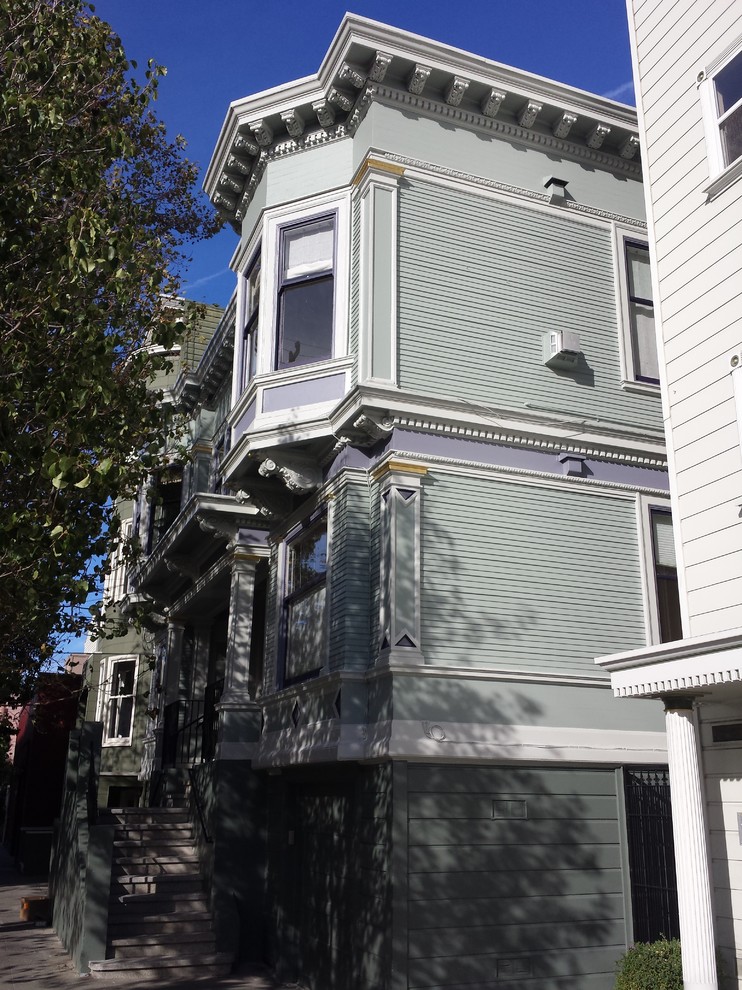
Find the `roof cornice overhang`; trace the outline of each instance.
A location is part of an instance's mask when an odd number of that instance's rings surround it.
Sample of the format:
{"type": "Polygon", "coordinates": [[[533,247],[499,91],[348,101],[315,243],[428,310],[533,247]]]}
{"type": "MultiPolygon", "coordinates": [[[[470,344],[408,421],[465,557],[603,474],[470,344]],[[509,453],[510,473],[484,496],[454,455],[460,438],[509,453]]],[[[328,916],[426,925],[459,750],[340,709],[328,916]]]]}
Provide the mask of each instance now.
{"type": "Polygon", "coordinates": [[[238,229],[268,160],[353,134],[381,84],[446,107],[460,109],[468,126],[502,119],[527,131],[537,130],[583,149],[599,150],[624,167],[638,156],[639,145],[636,112],[629,106],[352,14],[346,14],[316,74],[231,103],[203,184],[212,204],[238,229]]]}

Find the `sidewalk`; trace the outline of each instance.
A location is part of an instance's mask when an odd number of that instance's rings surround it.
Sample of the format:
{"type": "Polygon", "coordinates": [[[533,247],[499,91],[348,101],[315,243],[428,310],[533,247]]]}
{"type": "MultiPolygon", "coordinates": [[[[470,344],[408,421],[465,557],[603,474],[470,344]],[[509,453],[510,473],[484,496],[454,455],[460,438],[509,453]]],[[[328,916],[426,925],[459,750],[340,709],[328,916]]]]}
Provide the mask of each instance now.
{"type": "Polygon", "coordinates": [[[76,974],[59,940],[51,927],[40,927],[19,920],[21,898],[26,895],[47,895],[47,884],[23,877],[17,871],[6,849],[0,845],[0,990],[65,990],[76,986],[80,990],[107,990],[113,988],[132,990],[155,986],[199,990],[288,990],[287,986],[278,984],[264,971],[253,966],[240,966],[231,976],[216,980],[135,983],[93,978],[76,974]]]}

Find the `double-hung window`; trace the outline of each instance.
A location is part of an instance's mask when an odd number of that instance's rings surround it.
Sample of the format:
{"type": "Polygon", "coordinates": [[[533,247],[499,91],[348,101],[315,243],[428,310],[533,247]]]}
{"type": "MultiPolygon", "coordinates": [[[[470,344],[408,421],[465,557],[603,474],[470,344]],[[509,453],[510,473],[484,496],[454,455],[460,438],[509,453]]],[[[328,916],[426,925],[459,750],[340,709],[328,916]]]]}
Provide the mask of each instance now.
{"type": "Polygon", "coordinates": [[[137,660],[130,657],[110,657],[101,663],[100,719],[103,723],[103,742],[112,745],[125,745],[131,743],[135,698],[136,672],[137,660]]]}
{"type": "Polygon", "coordinates": [[[261,271],[261,257],[259,252],[246,274],[246,293],[240,373],[240,391],[244,390],[249,384],[256,372],[257,364],[258,331],[259,315],[261,271]]]}
{"type": "Polygon", "coordinates": [[[682,638],[682,629],[677,571],[674,544],[672,518],[669,512],[653,508],[650,510],[655,587],[660,637],[661,642],[673,641],[682,638]]]}
{"type": "Polygon", "coordinates": [[[619,298],[619,316],[622,329],[621,340],[622,375],[625,383],[634,383],[637,388],[652,387],[659,385],[659,365],[655,327],[651,271],[648,244],[625,230],[618,229],[615,240],[617,285],[619,298]]]}
{"type": "Polygon", "coordinates": [[[277,301],[276,370],[329,359],[333,356],[335,275],[335,238],[336,216],[333,214],[281,227],[280,238],[277,301]]]}
{"type": "Polygon", "coordinates": [[[627,275],[628,306],[634,374],[635,380],[655,384],[659,384],[659,373],[649,254],[647,245],[637,242],[625,241],[625,259],[627,275]]]}
{"type": "Polygon", "coordinates": [[[326,622],[327,524],[326,519],[321,519],[304,530],[286,546],[286,583],[284,603],[285,637],[285,655],[284,676],[286,681],[293,681],[313,674],[323,666],[326,650],[326,622]]]}
{"type": "Polygon", "coordinates": [[[713,195],[742,174],[742,36],[716,57],[698,76],[700,83],[699,87],[708,155],[709,175],[712,181],[706,192],[713,195]]]}

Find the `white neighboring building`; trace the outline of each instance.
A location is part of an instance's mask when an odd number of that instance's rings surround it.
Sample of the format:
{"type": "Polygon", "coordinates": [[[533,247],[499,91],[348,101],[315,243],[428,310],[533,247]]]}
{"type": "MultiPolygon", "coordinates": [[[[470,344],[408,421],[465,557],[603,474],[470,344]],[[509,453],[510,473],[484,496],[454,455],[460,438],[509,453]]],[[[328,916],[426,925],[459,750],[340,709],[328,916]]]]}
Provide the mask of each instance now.
{"type": "Polygon", "coordinates": [[[742,0],[627,0],[644,168],[648,225],[653,255],[652,273],[670,472],[684,639],[598,660],[610,671],[615,694],[621,697],[661,698],[666,706],[685,986],[690,990],[742,985],[742,108],[742,0]],[[725,979],[717,978],[715,946],[722,960],[725,979]]]}

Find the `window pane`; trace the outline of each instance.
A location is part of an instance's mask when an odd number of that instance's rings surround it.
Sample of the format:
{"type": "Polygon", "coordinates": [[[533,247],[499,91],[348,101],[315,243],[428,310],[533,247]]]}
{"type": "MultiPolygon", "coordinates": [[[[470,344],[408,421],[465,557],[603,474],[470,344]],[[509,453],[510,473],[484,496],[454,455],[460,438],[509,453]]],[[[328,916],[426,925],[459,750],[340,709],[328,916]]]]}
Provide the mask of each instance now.
{"type": "Polygon", "coordinates": [[[289,279],[312,273],[331,270],[333,262],[334,232],[334,218],[330,217],[316,222],[304,224],[298,227],[286,229],[283,234],[284,257],[283,262],[283,278],[289,279]]]}
{"type": "Polygon", "coordinates": [[[668,512],[656,512],[651,513],[655,562],[657,566],[675,568],[676,564],[672,518],[668,512]]]}
{"type": "Polygon", "coordinates": [[[315,362],[332,357],[334,281],[331,276],[317,280],[285,287],[281,292],[280,308],[278,368],[315,362]]]}
{"type": "Polygon", "coordinates": [[[324,524],[294,542],[290,547],[289,580],[289,593],[295,593],[327,572],[327,534],[326,527],[324,524]]]}
{"type": "Polygon", "coordinates": [[[720,129],[724,159],[725,165],[729,165],[737,159],[742,156],[742,104],[720,125],[720,129]]]}
{"type": "Polygon", "coordinates": [[[633,354],[634,358],[634,370],[637,378],[653,381],[659,381],[659,372],[657,348],[655,334],[653,308],[636,303],[630,303],[630,312],[633,354]]]}
{"type": "Polygon", "coordinates": [[[325,653],[325,586],[323,584],[288,605],[286,677],[291,678],[319,669],[322,665],[325,653]]]}
{"type": "Polygon", "coordinates": [[[116,730],[116,736],[120,738],[126,738],[130,736],[131,732],[133,709],[133,697],[128,697],[120,699],[116,702],[118,705],[118,714],[116,730]]]}
{"type": "Polygon", "coordinates": [[[742,98],[742,51],[736,56],[714,77],[718,113],[720,117],[742,98]]]}
{"type": "Polygon", "coordinates": [[[255,262],[247,277],[247,289],[246,312],[249,320],[258,308],[260,293],[260,280],[261,262],[259,256],[255,262]]]}
{"type": "Polygon", "coordinates": [[[117,663],[114,668],[113,678],[113,682],[111,690],[111,695],[129,695],[133,694],[134,684],[134,669],[135,665],[134,661],[126,661],[128,662],[117,663]]]}
{"type": "Polygon", "coordinates": [[[626,253],[629,282],[629,292],[631,297],[647,300],[653,300],[648,249],[640,246],[627,244],[626,253]]]}

